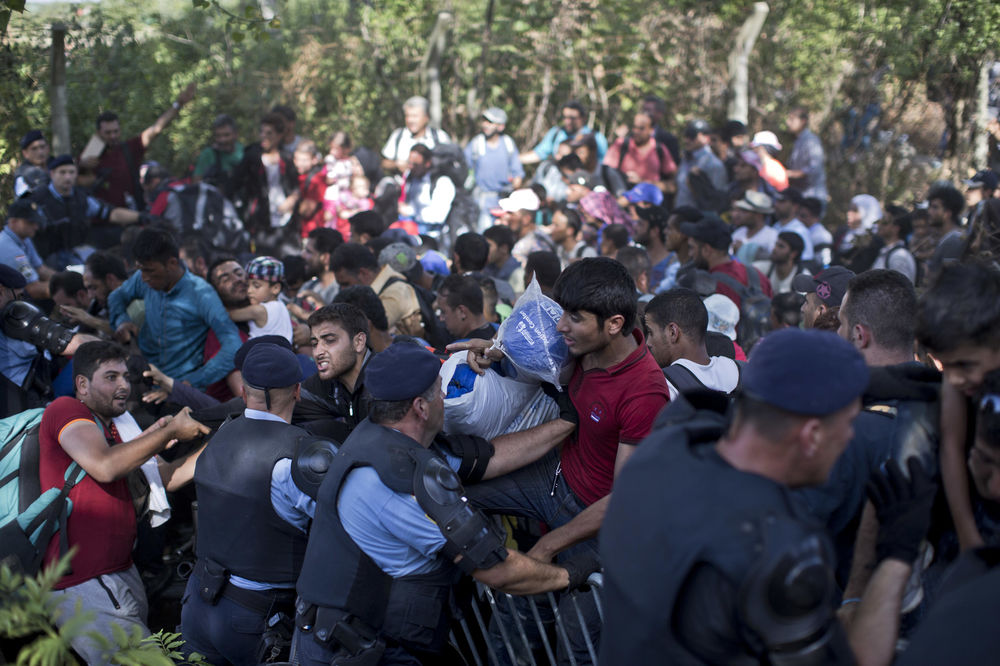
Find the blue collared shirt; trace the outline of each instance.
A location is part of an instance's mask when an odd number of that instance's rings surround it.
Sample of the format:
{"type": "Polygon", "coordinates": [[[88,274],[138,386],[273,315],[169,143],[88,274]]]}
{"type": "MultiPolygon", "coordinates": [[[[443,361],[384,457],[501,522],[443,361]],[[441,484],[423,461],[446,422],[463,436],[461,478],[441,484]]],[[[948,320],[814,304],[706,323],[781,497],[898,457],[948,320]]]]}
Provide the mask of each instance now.
{"type": "Polygon", "coordinates": [[[43,263],[30,238],[21,239],[11,230],[9,226],[5,226],[0,234],[0,262],[18,271],[28,283],[39,281],[39,276],[36,269],[43,263]]]}
{"type": "Polygon", "coordinates": [[[145,304],[145,321],[139,333],[138,344],[145,357],[168,376],[187,381],[197,388],[202,388],[225,377],[234,368],[233,361],[235,353],[241,345],[239,333],[214,289],[202,279],[186,270],[180,280],[167,292],[153,289],[142,281],[141,271],[137,271],[107,298],[111,325],[116,328],[129,320],[126,309],[133,300],[142,299],[145,304]],[[209,329],[214,331],[221,345],[219,352],[207,362],[203,363],[204,345],[209,329]]]}
{"type": "MultiPolygon", "coordinates": [[[[315,513],[315,502],[295,485],[291,477],[291,458],[283,458],[277,462],[272,470],[270,495],[272,505],[278,516],[301,531],[306,533],[309,522],[315,513]]],[[[229,580],[233,585],[245,589],[261,591],[281,587],[293,588],[294,584],[283,586],[255,581],[232,575],[229,580]]],[[[246,408],[243,415],[249,419],[288,423],[280,417],[265,411],[246,408]]]]}

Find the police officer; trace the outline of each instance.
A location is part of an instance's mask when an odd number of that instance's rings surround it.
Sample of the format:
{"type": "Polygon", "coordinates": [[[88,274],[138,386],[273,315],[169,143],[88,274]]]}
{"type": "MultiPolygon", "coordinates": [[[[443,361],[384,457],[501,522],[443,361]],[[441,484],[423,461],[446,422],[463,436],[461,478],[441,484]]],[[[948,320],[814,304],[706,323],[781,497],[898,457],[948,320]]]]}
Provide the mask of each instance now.
{"type": "MultiPolygon", "coordinates": [[[[460,459],[445,455],[432,444],[443,423],[444,406],[439,375],[440,361],[429,351],[411,342],[397,342],[374,357],[365,369],[365,384],[373,399],[367,417],[352,432],[332,460],[318,490],[315,517],[298,586],[299,597],[296,621],[299,664],[439,663],[448,638],[450,589],[464,571],[486,585],[517,594],[531,594],[577,586],[593,569],[594,562],[575,561],[556,567],[503,548],[504,534],[467,503],[461,483],[453,470],[462,467],[460,459]]],[[[481,448],[481,460],[490,460],[491,446],[481,448]]],[[[487,467],[487,474],[503,471],[503,464],[495,468],[487,467]]]]}
{"type": "Polygon", "coordinates": [[[707,408],[718,397],[700,396],[671,403],[623,471],[604,523],[601,553],[605,568],[606,627],[602,634],[601,664],[646,663],[786,663],[889,663],[892,659],[903,589],[929,522],[934,488],[916,458],[908,463],[909,480],[894,461],[874,476],[868,489],[881,525],[877,545],[879,563],[862,598],[844,602],[860,604],[854,621],[846,633],[834,615],[836,595],[830,542],[791,498],[789,488],[822,484],[850,438],[869,374],[861,354],[832,333],[784,328],[761,339],[746,367],[742,394],[737,398],[732,424],[727,428],[719,405],[707,408]]]}
{"type": "Polygon", "coordinates": [[[251,340],[242,347],[243,397],[247,405],[242,415],[223,425],[199,458],[194,475],[198,499],[197,563],[187,586],[182,613],[182,631],[187,652],[197,651],[213,664],[256,664],[264,660],[258,652],[266,626],[279,612],[287,615],[289,635],[294,603],[294,587],[306,548],[306,531],[312,507],[312,500],[296,491],[291,479],[291,462],[306,431],[289,424],[300,390],[301,368],[289,346],[251,340]]]}

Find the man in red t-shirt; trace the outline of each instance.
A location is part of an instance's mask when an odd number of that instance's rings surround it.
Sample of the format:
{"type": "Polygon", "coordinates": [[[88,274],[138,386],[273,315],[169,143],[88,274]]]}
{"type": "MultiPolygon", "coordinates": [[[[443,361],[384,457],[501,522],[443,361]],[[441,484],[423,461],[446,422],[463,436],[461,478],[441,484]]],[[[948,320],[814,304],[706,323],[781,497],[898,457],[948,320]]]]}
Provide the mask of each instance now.
{"type": "MultiPolygon", "coordinates": [[[[73,508],[65,528],[69,547],[77,549],[71,560],[71,571],[54,585],[60,613],[56,621],[60,626],[75,615],[75,605],[80,602],[82,610],[93,612],[95,618],[88,628],[112,640],[111,624],[118,624],[128,632],[135,625],[145,632],[146,599],[141,580],[130,558],[136,535],[136,516],[125,477],[174,441],[190,439],[209,430],[190,417],[188,410],[162,419],[132,441],[123,444],[112,419],[123,414],[130,390],[124,349],[115,343],[99,341],[81,344],[74,357],[74,380],[76,397],[64,396],[53,401],[44,411],[39,432],[41,490],[62,487],[67,469],[74,460],[87,474],[69,493],[73,508]]],[[[101,648],[90,637],[77,637],[72,645],[88,663],[102,663],[101,648]]],[[[61,534],[57,533],[48,545],[43,565],[49,566],[61,556],[61,534]]],[[[193,459],[184,474],[188,479],[193,472],[193,459]]],[[[168,488],[175,488],[177,479],[169,479],[168,488]]]]}
{"type": "MultiPolygon", "coordinates": [[[[192,83],[183,91],[167,110],[162,113],[154,123],[135,136],[125,141],[121,140],[121,130],[119,118],[114,112],[106,111],[98,115],[96,122],[96,135],[105,145],[99,156],[81,155],[78,163],[80,170],[77,181],[80,187],[93,188],[93,196],[116,207],[125,207],[141,211],[145,209],[139,171],[146,150],[154,139],[176,118],[181,108],[193,99],[196,85],[192,83]]],[[[102,248],[115,245],[114,238],[120,238],[121,227],[108,226],[106,235],[98,235],[102,248]]]]}
{"type": "MultiPolygon", "coordinates": [[[[697,268],[732,277],[742,285],[747,286],[749,282],[748,269],[755,272],[762,292],[769,298],[772,296],[772,288],[768,278],[755,268],[749,268],[731,258],[728,251],[731,243],[731,229],[720,218],[710,213],[698,221],[681,223],[679,231],[689,237],[690,254],[697,268]]],[[[739,308],[742,304],[741,292],[721,280],[717,280],[715,292],[731,299],[739,308]]]]}

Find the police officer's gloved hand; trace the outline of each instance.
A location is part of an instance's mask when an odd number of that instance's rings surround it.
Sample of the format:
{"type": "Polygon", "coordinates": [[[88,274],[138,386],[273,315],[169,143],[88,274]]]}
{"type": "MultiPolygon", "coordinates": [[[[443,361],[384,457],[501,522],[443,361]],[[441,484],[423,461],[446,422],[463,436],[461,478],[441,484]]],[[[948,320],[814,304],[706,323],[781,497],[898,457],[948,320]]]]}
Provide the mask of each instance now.
{"type": "Polygon", "coordinates": [[[892,558],[911,564],[917,559],[921,543],[930,525],[931,510],[936,492],[936,485],[927,472],[923,464],[914,456],[907,461],[908,480],[896,460],[887,461],[881,470],[872,476],[867,487],[868,496],[874,506],[880,525],[876,545],[877,561],[892,558]]]}
{"type": "Polygon", "coordinates": [[[562,390],[557,389],[552,383],[544,382],[542,386],[544,393],[555,401],[559,409],[559,418],[568,422],[579,425],[579,416],[569,396],[567,387],[562,387],[562,390]]]}
{"type": "Polygon", "coordinates": [[[565,591],[570,591],[585,586],[590,575],[591,574],[601,569],[601,564],[596,554],[592,552],[583,552],[559,563],[559,565],[566,569],[569,575],[569,584],[565,591]]]}

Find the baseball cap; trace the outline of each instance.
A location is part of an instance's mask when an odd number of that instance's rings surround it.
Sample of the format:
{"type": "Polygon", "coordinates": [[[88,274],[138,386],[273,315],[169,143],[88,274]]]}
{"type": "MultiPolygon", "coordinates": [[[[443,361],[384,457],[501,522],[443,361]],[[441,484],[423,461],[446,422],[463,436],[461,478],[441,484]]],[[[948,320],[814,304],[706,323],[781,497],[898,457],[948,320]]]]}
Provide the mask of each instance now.
{"type": "Polygon", "coordinates": [[[774,132],[768,131],[757,132],[752,138],[751,145],[755,147],[759,146],[763,146],[775,149],[776,150],[781,150],[782,146],[774,132]]]}
{"type": "Polygon", "coordinates": [[[756,213],[767,214],[772,214],[774,211],[771,197],[764,193],[753,190],[747,190],[742,198],[734,203],[732,207],[756,213]]]}
{"type": "Polygon", "coordinates": [[[989,169],[984,169],[979,171],[969,179],[965,180],[964,183],[970,189],[980,188],[989,189],[997,189],[1000,179],[996,173],[989,169]]]}
{"type": "Polygon", "coordinates": [[[541,204],[539,197],[531,188],[522,188],[512,192],[510,196],[499,200],[498,205],[501,210],[507,212],[512,212],[521,210],[538,211],[541,204]]]}
{"type": "Polygon", "coordinates": [[[37,224],[43,224],[45,220],[36,202],[23,198],[14,201],[8,208],[7,213],[7,219],[15,218],[25,220],[37,224]]]}
{"type": "Polygon", "coordinates": [[[661,205],[663,201],[663,193],[659,188],[650,183],[640,183],[624,193],[624,196],[629,202],[634,203],[644,202],[657,206],[661,205]]]}
{"type": "Polygon", "coordinates": [[[832,266],[814,275],[800,274],[795,276],[792,281],[792,289],[801,293],[815,293],[827,307],[839,307],[846,293],[849,281],[856,276],[854,272],[841,266],[832,266]]]}
{"type": "Polygon", "coordinates": [[[869,381],[869,371],[861,354],[849,343],[833,333],[812,329],[784,328],[765,335],[755,346],[743,373],[743,392],[750,397],[788,412],[809,416],[824,416],[842,409],[861,396],[869,381]]]}
{"type": "Polygon", "coordinates": [[[483,112],[482,117],[491,122],[497,124],[507,124],[507,114],[501,109],[497,107],[490,107],[483,112]]]}
{"type": "Polygon", "coordinates": [[[731,242],[732,233],[730,227],[714,213],[708,213],[700,220],[696,222],[682,222],[679,226],[680,232],[691,238],[705,243],[714,248],[721,250],[727,250],[731,242]]]}
{"type": "Polygon", "coordinates": [[[684,131],[684,136],[688,138],[693,138],[700,134],[709,134],[712,130],[710,125],[704,119],[694,119],[687,124],[684,131]]]}

